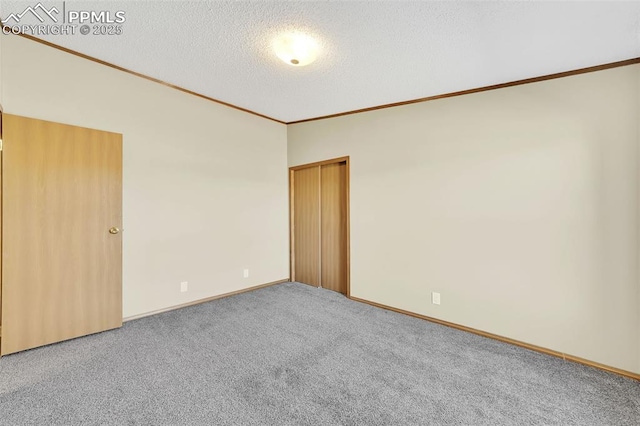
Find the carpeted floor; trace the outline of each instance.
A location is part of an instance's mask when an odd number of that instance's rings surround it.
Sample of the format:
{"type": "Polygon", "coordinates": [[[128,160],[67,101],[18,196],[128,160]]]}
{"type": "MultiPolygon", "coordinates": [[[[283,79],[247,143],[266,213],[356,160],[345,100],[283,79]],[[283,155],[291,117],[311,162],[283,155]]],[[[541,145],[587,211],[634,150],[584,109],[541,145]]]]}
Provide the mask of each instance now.
{"type": "Polygon", "coordinates": [[[349,300],[339,294],[292,282],[126,323],[121,329],[0,358],[0,425],[56,425],[129,424],[154,425],[438,425],[640,425],[640,382],[349,300]]]}

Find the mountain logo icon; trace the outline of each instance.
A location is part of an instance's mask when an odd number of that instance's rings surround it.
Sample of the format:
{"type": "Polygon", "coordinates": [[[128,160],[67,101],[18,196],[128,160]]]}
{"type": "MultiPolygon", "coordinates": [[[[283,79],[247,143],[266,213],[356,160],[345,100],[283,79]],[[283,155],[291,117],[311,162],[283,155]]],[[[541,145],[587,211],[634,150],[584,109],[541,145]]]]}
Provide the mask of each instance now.
{"type": "Polygon", "coordinates": [[[59,22],[54,13],[59,15],[59,10],[54,6],[49,9],[42,5],[42,3],[39,3],[35,6],[29,6],[21,13],[8,15],[6,19],[2,20],[2,24],[8,24],[12,19],[15,23],[19,23],[22,18],[29,14],[34,16],[42,23],[46,22],[45,21],[46,16],[55,23],[59,22]]]}

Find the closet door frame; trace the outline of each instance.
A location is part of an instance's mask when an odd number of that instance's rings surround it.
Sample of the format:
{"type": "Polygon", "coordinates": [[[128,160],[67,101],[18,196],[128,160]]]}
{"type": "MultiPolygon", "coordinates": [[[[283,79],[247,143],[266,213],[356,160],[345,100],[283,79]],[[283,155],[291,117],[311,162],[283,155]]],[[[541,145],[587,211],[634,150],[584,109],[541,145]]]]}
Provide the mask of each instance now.
{"type": "Polygon", "coordinates": [[[290,252],[290,276],[292,281],[296,281],[295,272],[295,246],[294,223],[294,172],[298,170],[309,168],[320,167],[331,164],[340,163],[345,163],[346,171],[346,181],[345,185],[346,197],[346,297],[350,298],[351,295],[350,290],[350,156],[346,156],[312,163],[295,166],[289,168],[289,212],[290,252]]]}

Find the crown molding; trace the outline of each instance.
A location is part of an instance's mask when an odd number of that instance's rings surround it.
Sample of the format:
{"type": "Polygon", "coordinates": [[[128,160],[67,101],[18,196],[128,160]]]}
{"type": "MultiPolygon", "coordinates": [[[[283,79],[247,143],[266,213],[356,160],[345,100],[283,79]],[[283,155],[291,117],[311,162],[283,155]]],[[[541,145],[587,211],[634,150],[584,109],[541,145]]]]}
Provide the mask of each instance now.
{"type": "Polygon", "coordinates": [[[395,107],[447,98],[477,93],[511,87],[533,83],[599,71],[636,64],[640,64],[640,57],[579,69],[531,78],[471,89],[432,96],[392,103],[386,104],[322,116],[294,121],[287,122],[286,125],[296,124],[332,118],[395,107]]]}
{"type": "MultiPolygon", "coordinates": [[[[291,125],[339,117],[407,105],[477,93],[511,87],[594,72],[631,65],[640,64],[640,57],[583,68],[498,84],[414,99],[380,105],[321,116],[292,121],[284,121],[223,101],[202,94],[164,81],[99,59],[26,34],[17,34],[19,36],[90,61],[136,76],[209,101],[273,121],[282,124],[291,125]]],[[[2,28],[12,28],[2,24],[2,28]]],[[[16,34],[8,34],[14,36],[16,34]]]]}
{"type": "MultiPolygon", "coordinates": [[[[202,94],[161,80],[99,59],[58,45],[27,34],[17,34],[19,36],[24,38],[70,54],[111,68],[120,71],[136,76],[197,97],[222,105],[244,112],[263,118],[282,124],[286,124],[286,122],[274,118],[245,108],[207,96],[202,94]]],[[[11,28],[10,26],[2,25],[2,28],[11,28]]],[[[15,36],[16,34],[4,34],[10,36],[15,36]]]]}

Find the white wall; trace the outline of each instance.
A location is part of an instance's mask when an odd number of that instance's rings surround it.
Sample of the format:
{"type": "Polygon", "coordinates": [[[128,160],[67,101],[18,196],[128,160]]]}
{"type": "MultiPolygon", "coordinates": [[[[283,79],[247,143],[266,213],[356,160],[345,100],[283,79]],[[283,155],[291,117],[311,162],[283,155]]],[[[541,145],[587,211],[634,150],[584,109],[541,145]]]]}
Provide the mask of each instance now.
{"type": "Polygon", "coordinates": [[[351,159],[351,290],[353,296],[457,323],[634,372],[640,372],[640,308],[638,270],[638,142],[640,64],[621,68],[470,95],[288,126],[288,162],[292,166],[348,155],[351,159]],[[441,292],[442,305],[430,304],[431,291],[441,292]]]}
{"type": "Polygon", "coordinates": [[[284,125],[210,102],[16,36],[2,36],[2,87],[4,112],[25,116],[122,133],[124,137],[123,174],[123,255],[124,317],[131,316],[288,277],[288,199],[286,153],[286,129],[284,125]],[[179,291],[181,281],[189,281],[189,290],[186,294],[179,291]],[[242,275],[243,268],[250,268],[250,278],[244,279],[242,275]]]}

